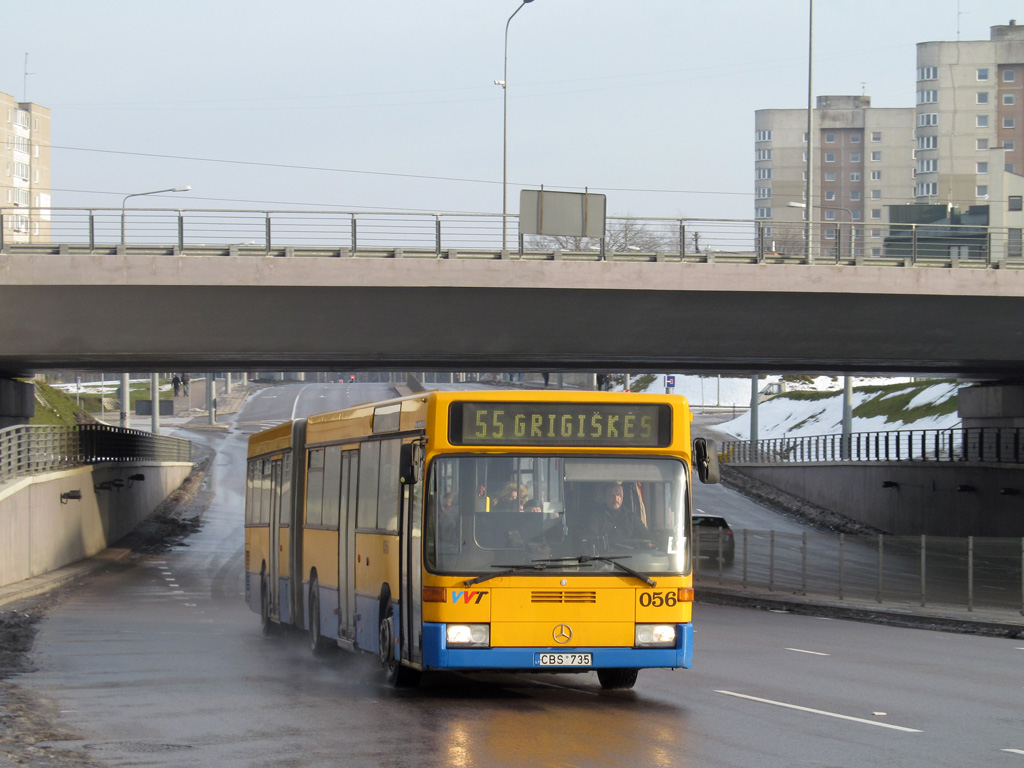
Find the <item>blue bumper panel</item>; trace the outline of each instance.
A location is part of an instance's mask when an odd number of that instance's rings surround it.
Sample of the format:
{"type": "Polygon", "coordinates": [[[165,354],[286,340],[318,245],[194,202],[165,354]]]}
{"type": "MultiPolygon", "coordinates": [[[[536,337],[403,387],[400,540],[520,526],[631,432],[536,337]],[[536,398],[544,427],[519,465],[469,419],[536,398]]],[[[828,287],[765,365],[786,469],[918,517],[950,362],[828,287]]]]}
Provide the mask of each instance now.
{"type": "Polygon", "coordinates": [[[423,623],[423,664],[428,669],[462,669],[466,670],[497,669],[544,671],[584,671],[591,668],[692,668],[693,624],[677,624],[677,646],[673,648],[579,647],[528,647],[475,649],[457,648],[449,649],[446,645],[445,625],[438,623],[423,623]],[[593,665],[589,667],[541,667],[536,662],[536,654],[543,652],[568,652],[593,654],[593,665]]]}

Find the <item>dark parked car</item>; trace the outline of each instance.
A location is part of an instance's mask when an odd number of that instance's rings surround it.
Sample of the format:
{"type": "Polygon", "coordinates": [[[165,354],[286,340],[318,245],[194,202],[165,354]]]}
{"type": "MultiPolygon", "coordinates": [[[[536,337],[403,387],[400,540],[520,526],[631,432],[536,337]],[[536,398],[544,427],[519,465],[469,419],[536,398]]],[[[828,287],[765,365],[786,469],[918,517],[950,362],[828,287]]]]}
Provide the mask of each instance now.
{"type": "Polygon", "coordinates": [[[719,543],[721,540],[721,554],[724,566],[732,566],[735,555],[735,543],[733,531],[723,516],[706,514],[698,508],[693,515],[693,529],[697,547],[697,556],[708,558],[716,566],[719,555],[719,543]]]}

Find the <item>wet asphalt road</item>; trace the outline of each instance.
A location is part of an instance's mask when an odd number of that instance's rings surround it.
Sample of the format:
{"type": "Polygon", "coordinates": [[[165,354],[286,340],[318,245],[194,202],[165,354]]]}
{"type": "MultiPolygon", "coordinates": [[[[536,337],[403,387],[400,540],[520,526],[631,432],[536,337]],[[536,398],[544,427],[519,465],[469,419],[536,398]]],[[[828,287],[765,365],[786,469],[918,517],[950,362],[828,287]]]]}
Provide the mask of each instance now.
{"type": "Polygon", "coordinates": [[[261,637],[258,617],[243,604],[242,493],[246,433],[292,415],[294,392],[303,390],[295,412],[301,415],[388,395],[386,386],[291,386],[254,394],[229,434],[202,433],[198,438],[218,450],[206,487],[211,496],[203,530],[187,539],[189,545],[95,577],[42,622],[36,645],[37,671],[16,681],[51,699],[59,711],[59,724],[81,738],[60,744],[115,766],[605,766],[1024,766],[1024,642],[953,635],[702,604],[695,607],[696,649],[693,671],[642,671],[635,691],[603,692],[594,675],[509,676],[429,676],[418,691],[388,689],[373,657],[340,653],[314,659],[299,633],[261,637]]]}

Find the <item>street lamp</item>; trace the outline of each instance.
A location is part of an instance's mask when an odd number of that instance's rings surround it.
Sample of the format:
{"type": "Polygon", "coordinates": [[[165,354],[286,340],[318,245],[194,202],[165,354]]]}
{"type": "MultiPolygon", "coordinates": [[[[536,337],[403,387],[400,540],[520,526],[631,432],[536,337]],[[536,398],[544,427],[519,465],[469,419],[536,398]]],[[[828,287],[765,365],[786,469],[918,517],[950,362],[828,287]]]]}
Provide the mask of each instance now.
{"type": "Polygon", "coordinates": [[[508,45],[508,32],[511,19],[528,3],[534,0],[523,0],[519,7],[513,12],[506,22],[504,48],[504,69],[503,80],[495,80],[494,84],[502,86],[504,103],[503,116],[503,183],[502,234],[502,250],[507,250],[507,138],[508,134],[507,107],[507,81],[508,45]]]}
{"type": "MultiPolygon", "coordinates": [[[[845,211],[849,217],[851,226],[850,231],[850,235],[851,247],[850,245],[851,256],[855,256],[855,224],[854,213],[851,209],[841,206],[829,206],[813,205],[812,207],[822,210],[838,210],[845,211]]],[[[802,209],[806,209],[808,204],[801,202],[795,202],[791,201],[787,203],[787,207],[802,209]]],[[[837,241],[836,256],[837,263],[841,257],[841,238],[837,241]]],[[[837,233],[841,231],[837,225],[837,233]]],[[[808,216],[808,221],[810,220],[810,216],[808,216]]]]}
{"type": "Polygon", "coordinates": [[[170,192],[184,192],[192,190],[190,185],[186,185],[173,188],[130,194],[125,196],[122,203],[120,242],[123,246],[125,243],[125,209],[126,203],[129,198],[140,196],[152,195],[170,192]]]}

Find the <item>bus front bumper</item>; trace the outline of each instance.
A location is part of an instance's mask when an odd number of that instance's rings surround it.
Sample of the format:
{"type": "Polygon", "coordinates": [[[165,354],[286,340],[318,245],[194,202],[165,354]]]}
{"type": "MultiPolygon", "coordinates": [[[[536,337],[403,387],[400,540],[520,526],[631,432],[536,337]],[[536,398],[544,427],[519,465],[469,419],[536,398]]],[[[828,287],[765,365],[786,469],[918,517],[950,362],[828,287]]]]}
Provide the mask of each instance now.
{"type": "Polygon", "coordinates": [[[523,671],[576,672],[600,668],[692,668],[693,624],[677,624],[676,647],[668,648],[600,647],[500,647],[478,648],[448,648],[446,642],[446,625],[442,623],[423,623],[423,664],[425,669],[445,670],[478,670],[499,669],[523,671]],[[592,663],[585,666],[550,666],[541,664],[541,656],[548,654],[592,654],[592,663]]]}

